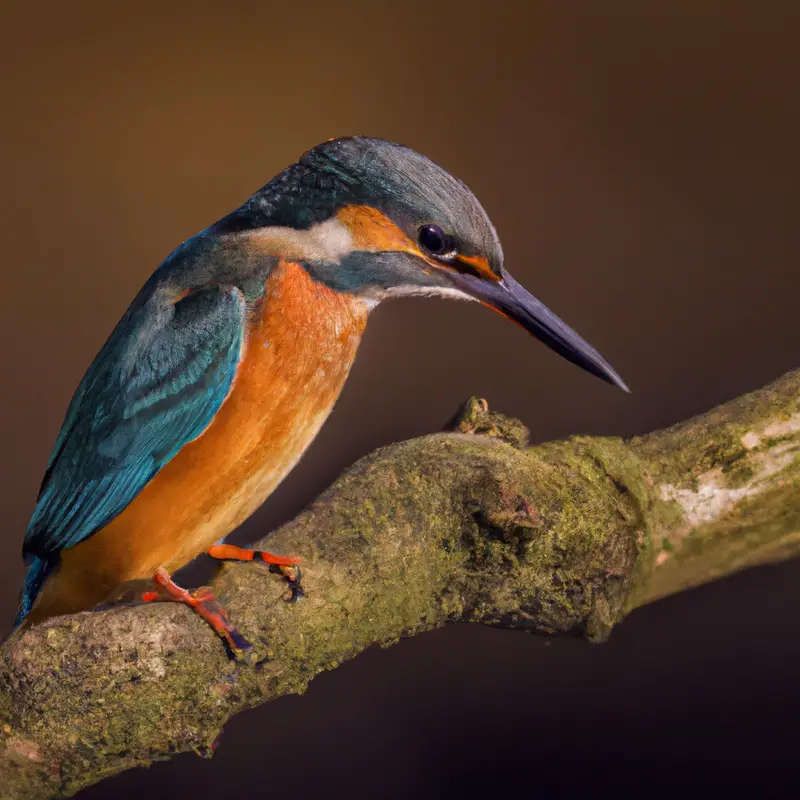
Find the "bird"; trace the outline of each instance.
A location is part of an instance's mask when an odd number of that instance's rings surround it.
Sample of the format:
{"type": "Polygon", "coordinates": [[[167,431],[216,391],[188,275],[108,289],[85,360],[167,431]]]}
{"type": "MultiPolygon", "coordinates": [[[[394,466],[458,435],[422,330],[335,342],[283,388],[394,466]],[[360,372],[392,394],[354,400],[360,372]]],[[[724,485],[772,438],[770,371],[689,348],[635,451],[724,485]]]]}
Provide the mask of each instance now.
{"type": "Polygon", "coordinates": [[[351,370],[370,312],[381,302],[396,297],[422,295],[478,302],[508,318],[582,369],[628,392],[626,384],[601,355],[508,274],[499,237],[486,212],[467,185],[415,150],[380,138],[351,136],[328,140],[307,151],[240,206],[176,248],[150,276],[88,368],[74,393],[51,453],[22,547],[26,568],[14,628],[100,606],[127,582],[155,581],[156,590],[143,593],[140,600],[186,603],[213,627],[236,658],[252,648],[208,589],[188,590],[174,583],[171,574],[204,552],[216,559],[262,562],[289,581],[295,597],[301,596],[299,558],[226,545],[225,538],[261,505],[299,461],[329,415],[351,370]]]}

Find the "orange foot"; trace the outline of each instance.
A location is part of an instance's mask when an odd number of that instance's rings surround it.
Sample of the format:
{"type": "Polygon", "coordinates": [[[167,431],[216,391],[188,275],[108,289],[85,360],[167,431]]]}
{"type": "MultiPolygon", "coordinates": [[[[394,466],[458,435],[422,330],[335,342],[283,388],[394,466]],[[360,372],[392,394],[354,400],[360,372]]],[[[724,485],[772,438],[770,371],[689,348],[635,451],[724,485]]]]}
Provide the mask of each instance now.
{"type": "Polygon", "coordinates": [[[207,552],[208,556],[218,560],[253,561],[262,561],[270,566],[270,571],[281,574],[286,578],[291,590],[291,596],[288,602],[295,602],[305,596],[300,582],[301,580],[300,561],[299,557],[292,557],[279,556],[266,551],[247,549],[225,544],[211,546],[207,552]]]}
{"type": "Polygon", "coordinates": [[[143,593],[141,598],[143,602],[167,601],[184,603],[191,608],[210,625],[215,632],[223,639],[233,656],[239,660],[245,659],[254,646],[233,627],[224,610],[208,587],[203,587],[191,592],[175,584],[165,569],[159,568],[153,578],[160,591],[143,593]]]}

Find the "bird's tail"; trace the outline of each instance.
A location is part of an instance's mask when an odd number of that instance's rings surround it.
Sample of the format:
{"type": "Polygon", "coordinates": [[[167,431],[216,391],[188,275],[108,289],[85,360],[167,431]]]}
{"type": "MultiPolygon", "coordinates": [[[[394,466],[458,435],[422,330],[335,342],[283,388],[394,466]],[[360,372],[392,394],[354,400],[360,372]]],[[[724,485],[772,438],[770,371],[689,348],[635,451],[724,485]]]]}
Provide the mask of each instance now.
{"type": "Polygon", "coordinates": [[[17,614],[14,623],[15,629],[21,625],[32,609],[36,598],[50,573],[58,566],[59,561],[58,557],[43,558],[36,555],[29,555],[26,559],[28,566],[20,596],[17,614]]]}

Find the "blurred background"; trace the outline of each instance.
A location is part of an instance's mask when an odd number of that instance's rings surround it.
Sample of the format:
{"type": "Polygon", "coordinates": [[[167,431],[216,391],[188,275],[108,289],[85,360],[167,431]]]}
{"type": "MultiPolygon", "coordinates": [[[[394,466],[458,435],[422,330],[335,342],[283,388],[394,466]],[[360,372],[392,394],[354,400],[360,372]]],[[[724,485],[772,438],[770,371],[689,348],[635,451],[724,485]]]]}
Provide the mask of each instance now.
{"type": "MultiPolygon", "coordinates": [[[[476,306],[419,299],[390,303],[375,314],[350,381],[328,425],[292,475],[234,539],[252,540],[294,515],[352,462],[378,445],[438,430],[472,393],[529,424],[535,442],[577,433],[631,435],[668,425],[761,385],[800,365],[797,319],[800,191],[800,6],[795,2],[449,2],[43,2],[1,1],[0,18],[0,235],[4,244],[0,322],[3,346],[1,440],[0,629],[9,630],[22,574],[20,545],[46,461],[72,392],[92,358],[149,273],[176,245],[229,211],[309,147],[331,136],[360,133],[394,139],[422,151],[465,180],[480,197],[504,241],[508,269],[602,351],[634,389],[628,397],[569,365],[499,317],[476,306]]],[[[371,652],[314,681],[305,696],[285,698],[232,720],[212,762],[188,755],[106,781],[80,797],[170,797],[233,791],[240,797],[491,797],[513,790],[520,796],[552,797],[606,789],[637,797],[729,787],[795,792],[800,658],[800,563],[749,572],[636,611],[602,647],[459,625],[371,652]]]]}

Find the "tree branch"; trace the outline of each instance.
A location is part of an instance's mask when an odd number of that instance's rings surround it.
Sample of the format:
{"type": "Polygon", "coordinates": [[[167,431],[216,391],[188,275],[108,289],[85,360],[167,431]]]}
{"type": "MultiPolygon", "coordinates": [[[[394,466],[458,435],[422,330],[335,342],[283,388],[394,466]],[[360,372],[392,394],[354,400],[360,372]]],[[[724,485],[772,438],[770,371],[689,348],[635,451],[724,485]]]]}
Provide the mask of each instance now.
{"type": "Polygon", "coordinates": [[[269,537],[270,550],[303,554],[306,600],[297,604],[285,603],[286,585],[256,564],[225,565],[212,585],[238,628],[256,645],[257,664],[232,663],[217,636],[188,608],[167,604],[116,608],[54,619],[12,636],[0,649],[0,792],[4,798],[65,796],[122,770],[191,749],[208,756],[226,720],[241,710],[305,688],[318,672],[334,668],[372,644],[388,645],[404,637],[454,621],[471,621],[550,634],[578,634],[599,642],[632,609],[657,598],[752,565],[789,558],[800,552],[800,409],[800,370],[761,390],[670,429],[632,440],[579,437],[526,449],[523,425],[488,411],[484,401],[471,400],[451,424],[451,431],[382,448],[355,464],[304,513],[269,537]]]}

